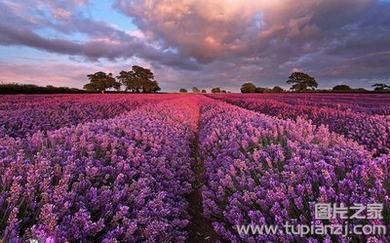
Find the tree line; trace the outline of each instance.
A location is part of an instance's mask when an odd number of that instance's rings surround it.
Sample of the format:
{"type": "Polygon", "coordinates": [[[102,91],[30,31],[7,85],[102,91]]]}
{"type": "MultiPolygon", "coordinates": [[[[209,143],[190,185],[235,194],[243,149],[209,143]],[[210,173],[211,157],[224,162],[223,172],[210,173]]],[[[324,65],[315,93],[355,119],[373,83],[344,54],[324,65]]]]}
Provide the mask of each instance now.
{"type": "MultiPolygon", "coordinates": [[[[310,76],[310,75],[303,72],[293,72],[288,78],[286,83],[292,85],[290,90],[297,92],[313,92],[317,90],[318,84],[314,77],[310,76]]],[[[241,87],[241,93],[279,93],[286,92],[281,87],[277,86],[271,89],[268,88],[256,87],[256,85],[250,82],[246,82],[241,87]]],[[[361,88],[354,89],[347,85],[337,85],[332,88],[331,92],[367,92],[369,91],[361,88]]],[[[375,92],[390,92],[390,87],[389,85],[377,83],[372,86],[375,92]]],[[[329,90],[318,90],[321,91],[325,91],[329,92],[329,90]]]]}
{"type": "MultiPolygon", "coordinates": [[[[157,81],[155,80],[153,72],[149,69],[138,66],[132,66],[132,69],[128,71],[121,71],[118,76],[114,77],[112,73],[98,72],[87,75],[89,83],[84,86],[84,90],[74,88],[62,87],[55,87],[51,85],[41,86],[30,84],[4,83],[0,81],[0,94],[17,94],[21,93],[30,94],[39,93],[43,94],[66,93],[76,93],[105,92],[111,89],[119,92],[124,85],[124,92],[143,93],[154,93],[161,90],[157,81]]],[[[343,84],[334,86],[331,90],[317,90],[318,84],[314,77],[302,72],[293,72],[285,83],[291,84],[290,90],[297,92],[371,92],[362,88],[353,88],[343,84]]],[[[278,86],[271,88],[258,87],[249,81],[241,85],[241,93],[280,93],[288,91],[278,86]]],[[[390,85],[380,83],[372,84],[375,92],[390,92],[390,85]]],[[[219,87],[211,88],[211,93],[231,93],[219,87]]],[[[193,86],[192,93],[207,93],[206,89],[200,89],[193,86]]],[[[189,91],[182,87],[178,92],[185,93],[189,91]]]]}
{"type": "MultiPolygon", "coordinates": [[[[294,92],[369,92],[371,91],[361,88],[352,88],[349,86],[344,84],[335,86],[330,90],[317,90],[318,84],[315,78],[306,73],[302,72],[293,72],[288,78],[286,83],[291,85],[290,90],[294,92]]],[[[279,86],[275,86],[272,88],[257,87],[253,82],[247,82],[242,85],[240,89],[241,93],[279,93],[288,92],[279,86]]],[[[374,92],[390,92],[390,86],[385,84],[378,83],[372,85],[374,92]]],[[[231,93],[218,87],[211,89],[211,93],[231,93]]],[[[192,93],[207,93],[207,91],[203,89],[201,90],[196,87],[192,87],[192,93]]],[[[178,92],[187,94],[188,90],[184,88],[180,88],[178,92]]]]}
{"type": "Polygon", "coordinates": [[[61,87],[55,87],[51,85],[44,86],[40,86],[32,84],[28,84],[8,83],[2,83],[0,80],[0,94],[57,94],[61,93],[62,94],[73,93],[77,94],[82,93],[87,93],[87,91],[78,89],[77,88],[61,87]]]}
{"type": "MultiPolygon", "coordinates": [[[[214,87],[216,88],[212,88],[210,92],[213,93],[232,93],[229,91],[227,91],[218,87],[214,87]]],[[[195,87],[193,87],[192,90],[193,93],[207,93],[207,90],[204,89],[200,90],[199,88],[195,87]]],[[[179,91],[181,93],[188,93],[188,90],[184,88],[180,88],[179,91]]]]}
{"type": "Polygon", "coordinates": [[[158,84],[154,77],[153,73],[150,69],[144,68],[140,66],[134,65],[131,70],[127,71],[121,71],[118,76],[114,77],[112,73],[107,73],[99,71],[93,74],[87,75],[89,82],[83,87],[88,91],[100,92],[104,93],[109,89],[113,89],[119,91],[121,90],[122,86],[124,86],[125,92],[141,93],[154,93],[160,91],[161,89],[158,84]]]}

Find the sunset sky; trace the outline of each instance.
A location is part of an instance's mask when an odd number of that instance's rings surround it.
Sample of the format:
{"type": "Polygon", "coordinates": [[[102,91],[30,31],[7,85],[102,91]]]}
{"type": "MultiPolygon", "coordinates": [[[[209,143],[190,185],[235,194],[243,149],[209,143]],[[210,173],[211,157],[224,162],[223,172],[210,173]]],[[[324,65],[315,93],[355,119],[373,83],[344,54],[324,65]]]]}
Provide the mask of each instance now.
{"type": "Polygon", "coordinates": [[[0,0],[0,81],[75,87],[81,88],[87,81],[86,74],[98,71],[117,73],[121,70],[127,70],[136,64],[151,68],[164,91],[175,91],[182,87],[190,89],[193,85],[201,88],[222,87],[236,92],[243,82],[251,81],[262,87],[286,86],[287,77],[294,71],[304,71],[315,77],[323,89],[339,84],[368,88],[374,83],[380,82],[390,84],[390,0],[255,0],[251,1],[227,0],[212,1],[208,0],[147,0],[143,1],[107,0],[94,1],[90,0],[0,0]]]}

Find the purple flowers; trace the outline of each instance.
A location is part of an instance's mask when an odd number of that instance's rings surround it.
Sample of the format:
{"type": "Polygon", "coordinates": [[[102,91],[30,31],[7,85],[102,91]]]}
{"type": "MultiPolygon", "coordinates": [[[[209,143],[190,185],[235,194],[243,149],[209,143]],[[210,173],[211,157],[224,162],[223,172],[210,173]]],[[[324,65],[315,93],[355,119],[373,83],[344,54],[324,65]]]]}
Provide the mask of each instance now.
{"type": "MultiPolygon", "coordinates": [[[[18,97],[17,99],[13,96],[4,96],[0,97],[0,136],[23,137],[29,134],[32,134],[38,131],[45,131],[58,129],[67,126],[75,125],[98,119],[105,119],[114,117],[127,111],[131,111],[147,103],[155,103],[161,100],[162,97],[150,95],[133,95],[129,96],[123,95],[47,95],[43,96],[39,95],[28,95],[18,97]]],[[[173,99],[174,95],[167,97],[163,99],[173,99]]]]}
{"type": "MultiPolygon", "coordinates": [[[[261,235],[240,234],[234,226],[243,224],[282,225],[287,221],[292,225],[316,223],[329,224],[326,220],[314,220],[315,203],[343,203],[349,205],[356,203],[383,203],[385,219],[353,219],[350,223],[389,224],[390,189],[389,144],[389,116],[381,112],[388,107],[381,104],[381,111],[375,111],[375,107],[358,103],[348,108],[347,97],[338,106],[323,98],[310,100],[314,106],[309,108],[280,95],[270,99],[251,98],[245,100],[240,96],[217,96],[237,106],[198,95],[127,95],[66,95],[62,96],[8,96],[0,97],[0,236],[0,240],[20,242],[29,239],[38,239],[44,242],[87,241],[116,242],[186,242],[190,223],[188,194],[197,188],[192,166],[199,154],[204,165],[204,184],[201,188],[203,212],[212,222],[213,229],[222,239],[234,242],[323,242],[348,241],[344,236],[324,235],[297,236],[278,233],[261,235]],[[194,151],[194,143],[199,135],[199,151],[194,151]],[[371,111],[362,113],[363,106],[371,111]]],[[[376,242],[389,240],[383,236],[351,235],[352,239],[376,242]]],[[[344,224],[344,219],[334,219],[332,223],[344,224]]]]}
{"type": "MultiPolygon", "coordinates": [[[[272,95],[258,96],[253,95],[248,97],[236,95],[234,96],[214,96],[233,104],[251,110],[283,119],[295,119],[299,117],[312,121],[312,123],[318,126],[322,125],[326,125],[330,131],[335,132],[355,141],[364,146],[375,155],[386,154],[390,153],[390,117],[389,112],[382,112],[388,115],[366,114],[369,113],[375,113],[374,109],[377,108],[379,113],[384,110],[389,110],[389,106],[384,104],[376,107],[374,102],[366,104],[366,106],[370,104],[369,112],[356,112],[351,110],[354,107],[358,106],[357,103],[362,107],[358,100],[350,100],[348,106],[341,96],[341,107],[336,105],[338,100],[337,97],[333,100],[333,106],[329,106],[328,103],[322,103],[304,100],[301,96],[300,102],[298,102],[300,96],[296,97],[286,95],[283,99],[277,95],[273,96],[272,95]],[[352,107],[346,110],[345,106],[352,107]]],[[[390,101],[386,96],[373,100],[380,104],[384,100],[390,101]]],[[[368,101],[375,96],[367,96],[368,101]]],[[[325,99],[330,99],[331,95],[327,95],[325,99]]],[[[312,99],[317,96],[313,95],[308,97],[312,99]]],[[[359,108],[358,111],[360,111],[364,108],[359,108]]]]}
{"type": "MultiPolygon", "coordinates": [[[[215,220],[214,227],[217,232],[226,239],[235,242],[247,241],[251,242],[304,240],[298,236],[280,234],[270,235],[239,235],[234,225],[251,224],[270,224],[282,226],[284,222],[292,222],[296,224],[308,224],[314,221],[314,203],[343,203],[347,204],[380,202],[389,207],[389,196],[385,186],[389,177],[383,168],[388,171],[388,158],[372,159],[370,153],[354,142],[346,140],[341,136],[329,132],[325,126],[317,127],[300,118],[296,122],[289,120],[281,120],[242,109],[216,101],[203,104],[201,115],[201,146],[206,168],[206,183],[203,193],[203,203],[206,214],[215,220]]],[[[318,235],[317,240],[326,240],[318,235]]],[[[340,236],[337,240],[347,240],[340,236]]],[[[354,223],[362,222],[355,219],[354,223]]]]}
{"type": "Polygon", "coordinates": [[[154,242],[158,240],[173,241],[184,241],[186,233],[184,229],[188,223],[187,206],[184,196],[190,192],[193,178],[191,167],[192,161],[189,144],[193,134],[196,120],[191,119],[194,104],[178,100],[155,105],[151,104],[122,116],[106,120],[101,120],[48,132],[44,134],[40,132],[24,139],[4,138],[0,140],[0,149],[2,156],[0,160],[1,188],[0,201],[1,217],[7,220],[0,225],[2,238],[6,240],[21,238],[54,239],[59,242],[67,240],[83,241],[96,240],[107,242],[115,239],[121,241],[142,241],[154,242]]]}

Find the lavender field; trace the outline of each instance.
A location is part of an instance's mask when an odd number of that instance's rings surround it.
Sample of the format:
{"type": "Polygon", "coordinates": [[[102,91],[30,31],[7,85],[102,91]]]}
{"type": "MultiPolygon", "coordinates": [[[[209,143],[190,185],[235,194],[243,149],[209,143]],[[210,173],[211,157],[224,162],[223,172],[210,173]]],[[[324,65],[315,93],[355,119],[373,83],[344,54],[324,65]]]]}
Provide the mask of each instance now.
{"type": "Polygon", "coordinates": [[[122,95],[118,94],[86,94],[82,95],[34,95],[0,96],[0,242],[23,242],[33,239],[45,242],[389,242],[389,235],[372,233],[339,235],[329,233],[297,235],[280,231],[264,234],[241,233],[236,226],[249,225],[275,225],[281,228],[287,221],[292,225],[360,225],[384,225],[388,232],[390,228],[390,96],[384,94],[149,94],[122,95]],[[363,213],[369,217],[355,218],[348,211],[348,218],[316,219],[315,207],[317,203],[353,205],[382,205],[380,216],[371,218],[367,208],[363,213]]]}

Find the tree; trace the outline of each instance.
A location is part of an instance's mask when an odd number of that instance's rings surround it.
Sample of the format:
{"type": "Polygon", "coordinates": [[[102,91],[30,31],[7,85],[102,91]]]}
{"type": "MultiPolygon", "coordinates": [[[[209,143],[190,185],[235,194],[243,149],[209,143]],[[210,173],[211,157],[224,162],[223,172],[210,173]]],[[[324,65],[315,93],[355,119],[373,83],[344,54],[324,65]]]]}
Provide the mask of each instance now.
{"type": "Polygon", "coordinates": [[[144,93],[154,93],[161,90],[161,89],[156,81],[147,81],[143,84],[142,88],[144,93]]]}
{"type": "Polygon", "coordinates": [[[186,89],[182,88],[180,88],[179,92],[182,93],[187,93],[188,91],[186,89]]]}
{"type": "Polygon", "coordinates": [[[132,92],[140,92],[138,91],[142,88],[142,84],[137,80],[133,71],[132,70],[130,71],[121,71],[117,78],[124,86],[125,87],[125,91],[126,93],[129,89],[132,92]]]}
{"type": "Polygon", "coordinates": [[[161,90],[156,80],[154,80],[154,76],[153,72],[149,69],[134,65],[130,71],[121,71],[119,75],[118,77],[117,75],[118,80],[125,86],[125,91],[131,90],[129,91],[133,92],[138,93],[142,90],[142,92],[147,93],[156,92],[160,90],[161,90]]]}
{"type": "Polygon", "coordinates": [[[113,83],[113,87],[111,88],[113,88],[117,91],[120,91],[121,89],[121,83],[116,81],[114,85],[113,83]]]}
{"type": "Polygon", "coordinates": [[[192,90],[193,93],[200,93],[200,91],[197,87],[193,87],[192,90]]]}
{"type": "Polygon", "coordinates": [[[107,89],[112,88],[119,89],[120,87],[120,83],[118,83],[111,73],[107,74],[104,72],[95,72],[97,73],[87,75],[88,79],[89,79],[90,83],[84,85],[84,89],[88,90],[89,91],[98,91],[104,93],[107,89]]]}
{"type": "Polygon", "coordinates": [[[358,88],[353,90],[355,91],[353,92],[358,92],[365,93],[369,91],[363,88],[358,88]]]}
{"type": "Polygon", "coordinates": [[[203,93],[207,93],[208,92],[204,89],[203,88],[201,92],[203,93]]]}
{"type": "Polygon", "coordinates": [[[332,90],[335,91],[351,91],[352,89],[350,86],[346,85],[337,85],[333,87],[332,90]]]}
{"type": "Polygon", "coordinates": [[[390,91],[390,86],[385,84],[381,84],[377,83],[377,84],[372,85],[372,87],[376,87],[374,89],[374,91],[384,92],[385,91],[390,91]]]}
{"type": "Polygon", "coordinates": [[[278,86],[274,86],[276,87],[273,87],[271,91],[275,93],[283,93],[284,91],[284,89],[278,86]]]}
{"type": "Polygon", "coordinates": [[[86,90],[89,91],[96,91],[96,88],[94,84],[90,83],[86,84],[82,87],[86,90]]]}
{"type": "Polygon", "coordinates": [[[214,88],[212,88],[211,91],[213,93],[220,93],[221,91],[222,90],[218,87],[214,88]]]}
{"type": "Polygon", "coordinates": [[[241,86],[241,93],[255,93],[256,91],[256,87],[253,83],[249,82],[245,83],[241,86]]]}
{"type": "Polygon", "coordinates": [[[260,87],[256,87],[255,92],[256,93],[265,93],[267,89],[265,88],[260,87]]]}
{"type": "Polygon", "coordinates": [[[314,78],[307,74],[302,72],[295,72],[290,75],[289,80],[285,81],[289,84],[293,84],[292,85],[291,89],[299,92],[311,90],[316,90],[314,89],[318,87],[318,84],[314,78]]]}
{"type": "Polygon", "coordinates": [[[60,87],[55,87],[51,85],[44,86],[40,86],[29,84],[8,83],[4,83],[0,81],[0,94],[44,94],[65,93],[86,93],[86,91],[77,89],[76,88],[60,87]]]}

